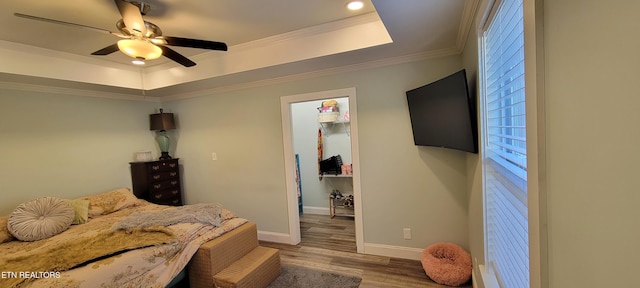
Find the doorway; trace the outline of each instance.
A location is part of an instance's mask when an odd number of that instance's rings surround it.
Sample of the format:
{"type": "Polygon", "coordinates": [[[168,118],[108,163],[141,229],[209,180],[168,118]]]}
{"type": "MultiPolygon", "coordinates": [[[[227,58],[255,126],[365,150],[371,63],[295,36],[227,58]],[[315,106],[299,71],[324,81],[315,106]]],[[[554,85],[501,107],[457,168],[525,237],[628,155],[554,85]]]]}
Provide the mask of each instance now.
{"type": "Polygon", "coordinates": [[[294,147],[292,108],[292,104],[320,100],[325,100],[344,97],[348,98],[349,114],[350,120],[348,124],[351,143],[352,182],[353,187],[354,219],[357,252],[362,254],[364,247],[362,218],[361,193],[358,142],[357,114],[356,103],[356,88],[347,88],[343,89],[285,96],[281,97],[281,111],[283,134],[285,166],[285,175],[288,205],[289,233],[289,243],[294,245],[299,243],[301,239],[299,210],[298,203],[298,188],[296,178],[296,159],[294,147]]]}

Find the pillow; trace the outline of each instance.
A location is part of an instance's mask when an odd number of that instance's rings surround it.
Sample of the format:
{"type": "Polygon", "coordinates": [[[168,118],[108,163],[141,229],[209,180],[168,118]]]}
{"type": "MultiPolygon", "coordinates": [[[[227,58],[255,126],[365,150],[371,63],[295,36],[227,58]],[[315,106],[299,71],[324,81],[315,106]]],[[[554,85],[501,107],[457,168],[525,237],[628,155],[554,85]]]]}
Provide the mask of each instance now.
{"type": "Polygon", "coordinates": [[[71,206],[74,210],[75,215],[72,224],[83,224],[87,222],[88,222],[88,214],[90,201],[85,199],[76,199],[72,200],[66,199],[64,201],[71,206]]]}
{"type": "Polygon", "coordinates": [[[14,238],[9,231],[7,227],[7,223],[9,216],[7,215],[8,216],[4,216],[0,217],[0,244],[12,241],[14,238]]]}
{"type": "Polygon", "coordinates": [[[21,204],[9,215],[7,227],[10,233],[19,240],[26,241],[35,241],[45,239],[60,233],[68,229],[73,221],[75,213],[73,208],[67,204],[64,200],[53,197],[41,197],[21,204]]]}
{"type": "Polygon", "coordinates": [[[127,207],[135,206],[139,200],[127,187],[118,189],[98,194],[79,199],[85,200],[89,200],[89,206],[88,217],[92,218],[114,212],[127,207]]]}

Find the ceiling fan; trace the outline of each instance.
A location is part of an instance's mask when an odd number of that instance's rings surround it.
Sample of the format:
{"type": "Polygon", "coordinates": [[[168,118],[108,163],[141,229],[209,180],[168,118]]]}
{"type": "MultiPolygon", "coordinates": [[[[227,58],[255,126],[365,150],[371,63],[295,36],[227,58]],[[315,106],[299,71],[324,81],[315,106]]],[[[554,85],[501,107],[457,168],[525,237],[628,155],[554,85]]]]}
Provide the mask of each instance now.
{"type": "Polygon", "coordinates": [[[144,60],[152,60],[164,56],[186,67],[191,67],[197,64],[166,45],[214,50],[227,51],[227,45],[222,42],[167,36],[163,36],[159,27],[152,23],[143,20],[142,15],[146,14],[151,7],[143,2],[129,2],[122,0],[114,0],[122,17],[116,24],[116,26],[120,32],[114,32],[104,29],[89,26],[19,13],[13,13],[18,17],[88,29],[113,35],[122,38],[118,42],[91,53],[93,55],[107,55],[119,51],[135,59],[133,64],[144,64],[144,60]]]}

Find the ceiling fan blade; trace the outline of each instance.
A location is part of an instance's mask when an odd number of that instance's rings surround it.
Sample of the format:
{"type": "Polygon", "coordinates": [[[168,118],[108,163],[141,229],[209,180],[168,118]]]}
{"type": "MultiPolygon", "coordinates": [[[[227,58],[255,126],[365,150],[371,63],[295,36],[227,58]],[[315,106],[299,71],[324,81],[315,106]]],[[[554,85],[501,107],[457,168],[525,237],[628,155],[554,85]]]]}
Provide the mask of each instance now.
{"type": "Polygon", "coordinates": [[[119,51],[119,47],[118,47],[117,43],[103,48],[99,50],[92,53],[90,54],[93,55],[106,55],[119,51]]]}
{"type": "Polygon", "coordinates": [[[128,29],[134,34],[140,33],[140,35],[146,35],[146,27],[140,11],[138,7],[131,3],[121,0],[114,0],[122,17],[123,21],[128,29]]]}
{"type": "Polygon", "coordinates": [[[87,29],[92,30],[98,32],[110,34],[118,36],[118,35],[122,34],[103,29],[85,25],[68,22],[52,19],[41,17],[30,15],[18,13],[14,13],[14,16],[27,19],[40,21],[69,26],[79,28],[87,29]]]}
{"type": "Polygon", "coordinates": [[[214,50],[227,51],[227,46],[224,42],[219,42],[204,40],[193,39],[177,37],[167,36],[161,36],[155,38],[160,38],[166,41],[167,45],[184,47],[188,47],[205,49],[214,50]]]}
{"type": "Polygon", "coordinates": [[[184,56],[166,46],[157,46],[161,48],[163,52],[163,56],[164,56],[186,67],[191,67],[196,65],[197,64],[184,56]]]}

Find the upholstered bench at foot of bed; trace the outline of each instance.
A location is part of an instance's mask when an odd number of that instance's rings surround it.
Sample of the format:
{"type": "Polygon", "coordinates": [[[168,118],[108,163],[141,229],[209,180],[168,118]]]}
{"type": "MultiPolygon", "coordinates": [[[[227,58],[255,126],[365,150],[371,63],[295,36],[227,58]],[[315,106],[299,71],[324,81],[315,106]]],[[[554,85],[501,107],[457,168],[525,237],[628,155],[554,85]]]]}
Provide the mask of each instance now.
{"type": "MultiPolygon", "coordinates": [[[[259,275],[262,280],[256,283],[265,283],[264,285],[252,286],[250,287],[265,287],[280,274],[280,258],[277,250],[258,246],[257,231],[256,223],[248,222],[221,236],[206,243],[201,246],[191,260],[188,266],[188,270],[190,287],[194,288],[205,287],[209,288],[216,287],[214,281],[215,276],[235,263],[240,262],[236,265],[247,265],[251,266],[253,270],[261,270],[256,274],[248,271],[243,272],[251,277],[256,277],[250,275],[259,275]],[[263,249],[275,250],[276,254],[272,255],[274,251],[266,251],[263,249]],[[253,263],[256,265],[242,264],[244,263],[253,263]]],[[[231,285],[226,287],[244,287],[231,285]]]]}

